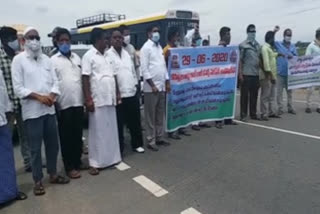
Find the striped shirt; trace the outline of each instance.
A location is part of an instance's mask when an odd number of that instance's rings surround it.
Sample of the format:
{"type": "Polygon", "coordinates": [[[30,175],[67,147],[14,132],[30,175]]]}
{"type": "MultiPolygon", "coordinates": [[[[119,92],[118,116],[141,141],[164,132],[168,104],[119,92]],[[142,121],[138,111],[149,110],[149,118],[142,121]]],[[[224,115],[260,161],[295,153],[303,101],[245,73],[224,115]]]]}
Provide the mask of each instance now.
{"type": "Polygon", "coordinates": [[[2,70],[3,74],[3,78],[4,78],[8,94],[10,101],[12,102],[14,111],[18,111],[20,105],[19,98],[18,98],[15,96],[12,82],[12,76],[11,69],[12,59],[7,55],[5,51],[1,48],[0,51],[0,70],[2,70]]]}

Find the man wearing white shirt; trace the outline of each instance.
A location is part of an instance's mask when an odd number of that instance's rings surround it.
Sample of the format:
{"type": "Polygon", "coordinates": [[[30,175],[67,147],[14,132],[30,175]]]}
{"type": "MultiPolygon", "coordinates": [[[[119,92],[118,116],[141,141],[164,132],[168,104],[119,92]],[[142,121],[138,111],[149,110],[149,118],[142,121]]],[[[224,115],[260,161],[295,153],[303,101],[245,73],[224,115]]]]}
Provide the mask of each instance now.
{"type": "Polygon", "coordinates": [[[15,93],[21,100],[22,112],[26,133],[30,148],[31,154],[32,173],[35,184],[34,191],[34,195],[43,195],[45,192],[42,182],[43,177],[42,166],[41,151],[42,141],[44,141],[47,161],[47,171],[50,176],[50,182],[56,184],[65,184],[70,181],[63,177],[57,175],[57,159],[59,147],[58,142],[58,133],[55,114],[54,103],[59,92],[58,81],[50,59],[42,53],[41,48],[40,38],[36,29],[29,27],[24,31],[25,45],[25,51],[16,56],[13,60],[12,65],[13,84],[15,93]]]}
{"type": "Polygon", "coordinates": [[[118,163],[121,161],[118,134],[116,112],[116,106],[121,98],[116,85],[115,74],[109,61],[105,55],[105,51],[107,47],[107,34],[101,28],[94,28],[91,33],[91,40],[93,47],[83,56],[82,63],[83,87],[86,108],[89,113],[89,135],[88,139],[90,175],[99,175],[99,169],[108,167],[118,163]]]}
{"type": "Polygon", "coordinates": [[[25,194],[18,191],[17,184],[15,167],[12,137],[8,123],[6,117],[6,113],[13,110],[10,104],[5,82],[3,75],[2,70],[0,70],[0,179],[0,196],[0,205],[7,202],[15,199],[19,200],[23,200],[27,198],[25,194]]]}
{"type": "MultiPolygon", "coordinates": [[[[129,54],[134,65],[136,74],[137,77],[139,82],[139,87],[140,85],[140,76],[141,78],[140,72],[140,68],[139,70],[140,64],[139,59],[135,48],[131,43],[131,38],[130,31],[129,27],[125,25],[121,25],[119,28],[121,33],[123,37],[123,49],[126,50],[129,54]]],[[[140,93],[139,90],[138,92],[140,93]]]]}
{"type": "MultiPolygon", "coordinates": [[[[316,31],[316,37],[314,41],[310,43],[308,47],[307,48],[305,56],[306,55],[316,56],[320,55],[320,29],[319,27],[316,31]]],[[[311,97],[316,88],[317,87],[311,87],[307,89],[307,95],[306,100],[307,102],[306,113],[312,113],[311,106],[312,100],[311,102],[311,97]]],[[[316,110],[318,114],[319,112],[320,114],[320,104],[319,104],[316,110]]],[[[320,91],[319,92],[320,94],[320,91]]]]}
{"type": "Polygon", "coordinates": [[[58,119],[58,124],[60,137],[61,151],[64,164],[67,174],[71,179],[76,179],[81,177],[80,171],[82,150],[83,143],[82,139],[83,125],[83,96],[81,80],[82,75],[81,70],[81,60],[79,56],[71,51],[71,43],[70,45],[71,37],[70,33],[67,29],[61,28],[56,31],[56,37],[58,52],[51,59],[54,68],[57,74],[61,93],[58,97],[57,102],[57,109],[59,110],[58,119]]]}
{"type": "Polygon", "coordinates": [[[156,26],[150,26],[147,31],[149,39],[143,46],[141,50],[141,71],[143,75],[144,81],[144,107],[145,115],[146,131],[148,143],[148,148],[153,151],[158,151],[157,145],[163,145],[167,146],[171,144],[163,140],[165,110],[166,102],[166,90],[170,92],[169,78],[163,53],[163,49],[159,43],[160,39],[160,29],[156,26]]]}
{"type": "Polygon", "coordinates": [[[143,145],[143,141],[141,123],[140,108],[139,103],[139,99],[137,95],[137,90],[138,80],[137,75],[135,71],[134,65],[128,52],[123,49],[123,37],[119,29],[112,32],[111,41],[112,47],[108,51],[106,56],[111,62],[113,70],[116,75],[120,93],[121,97],[121,104],[117,105],[117,117],[118,127],[120,146],[121,154],[124,150],[124,133],[123,129],[125,124],[126,124],[130,131],[131,139],[131,144],[133,151],[140,153],[144,153],[143,145]]]}

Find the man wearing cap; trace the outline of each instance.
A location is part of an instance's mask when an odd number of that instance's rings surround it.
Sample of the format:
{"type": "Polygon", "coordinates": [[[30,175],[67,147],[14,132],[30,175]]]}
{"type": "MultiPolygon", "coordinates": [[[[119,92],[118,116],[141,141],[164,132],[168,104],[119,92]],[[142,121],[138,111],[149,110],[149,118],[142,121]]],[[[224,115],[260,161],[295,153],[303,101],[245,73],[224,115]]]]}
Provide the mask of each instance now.
{"type": "Polygon", "coordinates": [[[58,123],[60,138],[61,152],[66,172],[71,179],[76,179],[81,177],[80,171],[83,167],[81,160],[83,141],[82,142],[83,126],[83,96],[81,80],[81,60],[79,56],[71,51],[71,37],[70,32],[66,29],[61,28],[57,31],[56,36],[59,52],[52,57],[50,57],[54,68],[57,74],[61,93],[57,100],[56,109],[58,113],[58,123]]]}
{"type": "Polygon", "coordinates": [[[21,110],[21,106],[19,100],[14,93],[12,82],[11,64],[14,57],[19,51],[20,47],[17,36],[17,31],[10,27],[2,27],[0,30],[0,37],[2,45],[0,52],[0,70],[2,70],[9,98],[13,106],[12,112],[7,114],[7,119],[12,132],[13,132],[14,128],[15,120],[17,124],[17,129],[19,137],[19,141],[22,155],[24,161],[25,171],[31,172],[30,156],[30,152],[28,144],[24,130],[21,110]]]}
{"type": "Polygon", "coordinates": [[[47,167],[47,171],[50,176],[50,183],[55,184],[67,184],[69,180],[61,176],[57,176],[57,159],[59,147],[58,135],[54,104],[58,95],[60,94],[57,77],[53,67],[49,58],[42,53],[40,39],[38,32],[35,28],[29,27],[24,31],[25,46],[25,50],[14,58],[12,64],[12,77],[15,94],[21,99],[22,113],[25,129],[30,148],[33,179],[35,184],[34,191],[34,195],[43,195],[45,192],[42,182],[43,177],[41,153],[42,141],[44,141],[47,167]]]}
{"type": "Polygon", "coordinates": [[[48,34],[48,37],[52,38],[52,42],[53,48],[49,53],[49,57],[51,57],[59,52],[59,49],[57,44],[56,35],[59,29],[62,29],[59,27],[55,27],[52,32],[48,34]]]}
{"type": "MultiPolygon", "coordinates": [[[[307,48],[305,56],[306,55],[316,56],[320,55],[320,29],[319,27],[316,31],[316,37],[314,41],[310,43],[308,47],[307,48]]],[[[312,102],[311,97],[314,91],[315,91],[315,87],[311,87],[307,89],[307,96],[306,98],[307,102],[306,113],[310,113],[312,112],[311,108],[311,104],[312,102]]],[[[319,112],[320,114],[320,104],[319,104],[316,110],[318,114],[319,112]]],[[[320,91],[319,92],[320,94],[320,91]]]]}

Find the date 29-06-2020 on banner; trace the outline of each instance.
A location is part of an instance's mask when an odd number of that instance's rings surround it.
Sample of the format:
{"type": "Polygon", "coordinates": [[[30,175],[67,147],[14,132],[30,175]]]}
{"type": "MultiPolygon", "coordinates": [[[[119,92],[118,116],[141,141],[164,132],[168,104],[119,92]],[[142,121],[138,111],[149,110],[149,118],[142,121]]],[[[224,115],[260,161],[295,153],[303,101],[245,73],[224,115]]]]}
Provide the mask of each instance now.
{"type": "Polygon", "coordinates": [[[192,48],[178,48],[170,50],[169,66],[169,72],[171,87],[171,93],[168,94],[167,105],[167,131],[174,131],[180,128],[185,127],[195,122],[208,121],[213,121],[234,118],[235,110],[236,89],[239,57],[238,46],[231,46],[229,47],[214,47],[192,48]]]}

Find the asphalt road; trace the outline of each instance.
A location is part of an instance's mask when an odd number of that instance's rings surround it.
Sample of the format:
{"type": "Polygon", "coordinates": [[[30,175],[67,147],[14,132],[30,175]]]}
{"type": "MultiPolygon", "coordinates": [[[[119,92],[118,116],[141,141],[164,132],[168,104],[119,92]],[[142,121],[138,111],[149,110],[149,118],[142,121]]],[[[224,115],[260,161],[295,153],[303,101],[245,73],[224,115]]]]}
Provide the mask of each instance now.
{"type": "Polygon", "coordinates": [[[28,194],[29,199],[21,202],[15,202],[1,209],[0,214],[24,213],[29,214],[67,214],[71,213],[84,214],[192,214],[200,213],[209,214],[320,214],[320,208],[320,126],[320,114],[314,113],[307,115],[304,111],[303,94],[295,93],[295,106],[298,113],[296,116],[285,114],[282,119],[274,119],[268,122],[249,121],[250,124],[240,124],[236,126],[227,126],[222,131],[215,128],[205,129],[198,132],[193,131],[191,137],[185,137],[180,141],[172,141],[171,147],[162,147],[160,151],[156,153],[147,150],[145,154],[134,154],[127,151],[124,161],[130,168],[126,170],[110,169],[105,170],[97,177],[90,176],[86,171],[82,172],[82,178],[64,186],[52,186],[45,182],[47,193],[44,197],[34,197],[32,191],[33,186],[31,176],[23,172],[20,155],[16,147],[16,163],[18,171],[18,181],[21,190],[28,194]],[[148,183],[150,181],[160,186],[148,183]]]}

